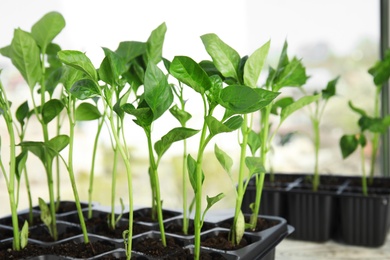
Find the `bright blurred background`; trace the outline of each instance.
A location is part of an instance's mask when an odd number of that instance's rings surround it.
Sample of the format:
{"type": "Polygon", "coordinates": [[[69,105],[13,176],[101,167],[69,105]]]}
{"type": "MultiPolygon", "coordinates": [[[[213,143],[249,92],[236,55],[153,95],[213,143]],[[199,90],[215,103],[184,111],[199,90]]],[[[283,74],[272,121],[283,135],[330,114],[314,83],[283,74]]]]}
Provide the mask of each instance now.
{"type": "MultiPolygon", "coordinates": [[[[320,91],[333,78],[340,76],[336,97],[330,100],[321,125],[322,137],[320,153],[320,172],[330,174],[360,175],[360,161],[357,154],[343,161],[337,142],[344,133],[357,133],[356,116],[348,107],[347,102],[352,99],[357,106],[371,108],[374,85],[367,71],[379,57],[380,20],[379,15],[379,1],[367,0],[251,0],[241,1],[225,0],[199,1],[157,0],[133,1],[117,0],[109,1],[85,0],[81,1],[71,0],[16,0],[0,2],[0,47],[10,45],[15,27],[30,31],[32,25],[48,12],[58,10],[66,19],[66,27],[54,41],[64,49],[75,49],[85,52],[97,68],[104,56],[102,46],[114,50],[122,40],[146,41],[151,31],[165,21],[167,28],[163,56],[170,60],[176,55],[187,55],[198,61],[209,58],[200,39],[204,33],[216,33],[221,39],[239,52],[241,56],[248,55],[267,41],[271,39],[271,48],[268,60],[269,65],[275,66],[285,39],[289,45],[289,57],[296,56],[302,60],[310,77],[305,87],[308,92],[320,91]]],[[[286,120],[274,142],[274,150],[270,164],[275,172],[296,173],[312,173],[314,165],[311,127],[307,111],[303,109],[286,120]],[[280,141],[290,132],[295,133],[286,144],[280,141]]],[[[135,204],[139,206],[151,206],[146,140],[140,128],[128,122],[128,140],[133,160],[135,204]]],[[[166,208],[180,209],[182,201],[180,159],[181,145],[175,144],[162,161],[160,171],[163,203],[166,208]]],[[[81,199],[87,201],[88,183],[92,147],[96,122],[78,124],[75,157],[75,167],[81,199]]],[[[209,146],[205,164],[205,194],[213,196],[220,192],[226,193],[226,198],[216,205],[214,209],[233,208],[234,188],[226,174],[216,161],[212,151],[213,141],[209,146]]],[[[112,166],[112,152],[108,136],[106,132],[101,139],[98,157],[98,166],[95,173],[94,200],[104,205],[110,205],[110,189],[112,166]]],[[[1,81],[9,92],[8,96],[15,108],[29,97],[28,87],[21,76],[8,59],[0,55],[1,81]]],[[[38,160],[29,155],[29,175],[34,204],[38,203],[37,197],[48,199],[46,177],[43,168],[38,160]]],[[[238,138],[235,134],[216,138],[214,142],[231,154],[237,163],[238,138]]],[[[177,122],[168,115],[156,121],[153,132],[156,141],[177,122]]],[[[4,177],[0,175],[0,216],[10,213],[4,177]]],[[[123,198],[126,205],[127,192],[126,179],[123,169],[120,169],[116,200],[119,206],[119,197],[123,198]]],[[[72,199],[73,195],[68,177],[64,171],[61,177],[61,199],[72,199]]],[[[6,162],[8,149],[5,123],[0,120],[1,148],[2,159],[6,162]]],[[[189,127],[200,128],[198,123],[202,115],[194,115],[195,111],[199,110],[189,96],[188,108],[193,114],[189,127]]],[[[28,207],[24,184],[22,179],[19,209],[28,207]]],[[[189,141],[189,153],[196,153],[197,136],[189,141]]],[[[41,137],[39,130],[31,132],[30,140],[39,141],[41,137]]],[[[299,91],[291,90],[290,94],[299,97],[299,91]]],[[[262,81],[269,70],[264,70],[262,81]]],[[[30,127],[34,130],[34,121],[30,127]]],[[[190,199],[193,191],[189,191],[190,199]]]]}

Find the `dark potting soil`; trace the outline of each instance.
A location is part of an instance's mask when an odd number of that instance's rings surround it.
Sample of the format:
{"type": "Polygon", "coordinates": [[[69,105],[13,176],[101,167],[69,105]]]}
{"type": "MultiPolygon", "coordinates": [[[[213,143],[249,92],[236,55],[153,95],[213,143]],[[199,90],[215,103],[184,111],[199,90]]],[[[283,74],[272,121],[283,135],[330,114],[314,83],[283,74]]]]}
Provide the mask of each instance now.
{"type": "MultiPolygon", "coordinates": [[[[168,222],[164,224],[165,230],[166,232],[179,235],[185,235],[183,231],[183,219],[177,219],[174,221],[168,222]]],[[[205,231],[209,230],[215,227],[216,226],[210,223],[204,222],[204,223],[201,230],[202,232],[205,231]]],[[[194,224],[193,220],[189,220],[188,227],[188,233],[186,234],[194,234],[194,224]]]]}
{"type": "MultiPolygon", "coordinates": [[[[178,260],[195,259],[192,251],[186,248],[183,248],[175,239],[170,237],[166,237],[166,241],[167,245],[166,247],[163,246],[160,238],[154,238],[148,237],[139,241],[133,245],[133,250],[144,254],[153,257],[160,259],[178,260]]],[[[201,252],[200,259],[205,260],[214,260],[227,259],[220,254],[216,252],[201,252]]]]}
{"type": "Polygon", "coordinates": [[[46,255],[59,255],[77,258],[90,258],[103,253],[108,252],[115,249],[115,246],[109,242],[103,241],[92,242],[87,244],[83,243],[77,243],[70,241],[69,242],[56,244],[51,246],[45,246],[29,243],[23,250],[17,251],[12,250],[12,243],[4,243],[0,244],[0,259],[18,259],[31,257],[35,256],[46,255]]]}
{"type": "MultiPolygon", "coordinates": [[[[100,235],[112,238],[121,239],[124,237],[122,235],[125,230],[128,230],[128,224],[123,222],[119,225],[113,229],[108,225],[107,218],[93,217],[95,218],[85,219],[85,220],[88,232],[93,234],[100,235]]],[[[133,223],[133,235],[135,235],[150,231],[150,228],[141,224],[133,223]]]]}
{"type": "MultiPolygon", "coordinates": [[[[53,238],[46,227],[42,225],[43,226],[38,226],[33,228],[29,230],[29,238],[45,242],[54,242],[53,238]]],[[[65,228],[64,232],[59,232],[58,235],[58,240],[60,240],[71,237],[81,234],[81,232],[80,228],[74,226],[70,226],[65,228]]]]}

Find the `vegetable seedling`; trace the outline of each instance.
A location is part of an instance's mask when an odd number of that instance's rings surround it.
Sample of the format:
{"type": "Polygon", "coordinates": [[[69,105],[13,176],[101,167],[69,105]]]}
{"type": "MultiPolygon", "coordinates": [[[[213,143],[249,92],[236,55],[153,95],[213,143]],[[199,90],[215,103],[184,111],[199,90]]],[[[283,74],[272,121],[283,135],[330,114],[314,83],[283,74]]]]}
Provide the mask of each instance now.
{"type": "Polygon", "coordinates": [[[364,195],[368,195],[368,185],[373,182],[376,166],[377,157],[380,141],[380,137],[387,131],[390,124],[390,115],[381,116],[380,107],[380,99],[383,85],[389,80],[390,74],[390,50],[387,50],[382,60],[377,61],[367,72],[372,76],[375,87],[375,91],[373,103],[374,107],[373,115],[370,116],[367,108],[362,108],[356,107],[351,101],[347,102],[351,110],[359,115],[358,124],[360,131],[358,134],[346,134],[341,137],[339,142],[342,154],[344,159],[351,155],[360,146],[360,152],[362,176],[362,191],[364,195]],[[371,143],[371,153],[369,157],[370,164],[369,179],[369,183],[367,183],[367,176],[365,163],[366,157],[364,153],[364,149],[368,142],[368,139],[371,143]]]}
{"type": "MultiPolygon", "coordinates": [[[[27,245],[28,237],[28,221],[25,221],[21,230],[19,230],[18,215],[17,208],[19,193],[19,189],[15,190],[16,182],[19,182],[21,172],[25,165],[27,155],[24,151],[18,156],[16,156],[16,150],[15,133],[13,124],[14,120],[10,107],[11,104],[7,97],[6,93],[1,81],[0,82],[0,114],[4,119],[6,125],[10,144],[9,157],[9,168],[7,171],[1,156],[0,157],[0,168],[3,174],[6,184],[10,205],[12,222],[13,232],[13,249],[18,251],[22,249],[27,245]]],[[[1,148],[1,138],[0,140],[0,150],[1,148]]]]}
{"type": "MultiPolygon", "coordinates": [[[[33,25],[30,32],[23,31],[22,29],[15,29],[13,38],[11,44],[0,49],[1,54],[11,59],[12,62],[19,71],[27,83],[29,87],[35,117],[37,118],[42,127],[43,139],[43,143],[49,143],[49,137],[48,124],[60,111],[56,110],[52,111],[52,104],[56,102],[46,101],[46,95],[48,92],[51,98],[54,90],[49,88],[50,80],[54,78],[57,64],[51,62],[52,53],[56,50],[58,46],[52,43],[53,39],[60,33],[65,26],[65,21],[61,14],[57,12],[49,12],[33,25]],[[37,103],[34,92],[38,90],[40,102],[37,103]],[[47,62],[51,67],[46,67],[47,62]]],[[[47,179],[49,192],[50,206],[50,213],[52,217],[52,222],[53,238],[57,240],[57,232],[55,216],[55,203],[53,183],[53,177],[52,162],[48,161],[44,163],[47,179]]],[[[49,156],[45,158],[49,161],[49,156]]]]}
{"type": "MultiPolygon", "coordinates": [[[[313,191],[317,191],[320,184],[319,169],[319,154],[321,138],[320,137],[320,125],[323,114],[330,98],[334,97],[336,94],[336,87],[339,77],[336,78],[328,82],[326,87],[321,90],[321,98],[317,99],[314,103],[314,110],[309,106],[310,119],[312,124],[313,135],[314,153],[314,170],[312,183],[312,187],[313,191]]],[[[302,92],[306,95],[308,95],[304,89],[305,88],[300,88],[302,92]]],[[[315,92],[314,95],[318,95],[315,92]]]]}

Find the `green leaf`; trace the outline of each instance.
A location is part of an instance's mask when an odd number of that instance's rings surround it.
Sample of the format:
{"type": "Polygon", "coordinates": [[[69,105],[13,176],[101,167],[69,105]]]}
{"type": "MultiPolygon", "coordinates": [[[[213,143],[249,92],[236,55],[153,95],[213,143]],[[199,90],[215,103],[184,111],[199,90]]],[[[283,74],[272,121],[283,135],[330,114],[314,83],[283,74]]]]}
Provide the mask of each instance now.
{"type": "Polygon", "coordinates": [[[235,231],[235,244],[239,245],[244,235],[245,229],[245,218],[241,210],[240,210],[237,217],[237,221],[236,221],[234,229],[235,231]]]}
{"type": "Polygon", "coordinates": [[[323,90],[322,91],[322,98],[325,100],[327,100],[334,96],[335,96],[336,92],[336,85],[339,79],[339,77],[336,77],[336,78],[328,82],[328,83],[325,89],[323,90]]]}
{"type": "Polygon", "coordinates": [[[380,86],[387,82],[389,80],[390,74],[390,50],[387,50],[382,60],[377,62],[376,63],[376,64],[367,71],[373,76],[373,80],[376,86],[380,86]]]}
{"type": "Polygon", "coordinates": [[[86,121],[99,119],[102,116],[100,112],[96,106],[90,103],[84,102],[83,102],[76,108],[75,115],[75,119],[78,121],[86,121]]]}
{"type": "Polygon", "coordinates": [[[268,42],[254,52],[248,59],[245,64],[244,71],[244,84],[250,87],[256,87],[259,77],[266,59],[269,51],[270,45],[270,41],[268,41],[268,42]]]}
{"type": "Polygon", "coordinates": [[[22,151],[16,158],[16,165],[15,174],[17,178],[18,181],[20,181],[21,176],[27,160],[28,154],[26,150],[22,150],[22,151]]]}
{"type": "Polygon", "coordinates": [[[88,75],[93,81],[97,82],[98,79],[96,70],[93,65],[90,59],[83,53],[79,51],[73,50],[63,50],[58,52],[58,56],[61,61],[65,64],[82,71],[88,75]]]}
{"type": "Polygon", "coordinates": [[[51,151],[55,153],[55,155],[59,154],[69,143],[69,136],[65,135],[59,135],[49,140],[46,145],[49,149],[51,151]]]}
{"type": "Polygon", "coordinates": [[[155,30],[153,30],[148,39],[146,43],[146,47],[147,59],[148,63],[158,64],[162,59],[162,53],[164,40],[166,31],[167,31],[166,25],[167,24],[163,23],[162,24],[158,26],[155,30]]]}
{"type": "Polygon", "coordinates": [[[51,226],[52,222],[52,218],[50,212],[50,210],[48,206],[42,198],[38,198],[39,200],[39,207],[41,212],[40,216],[42,221],[47,227],[49,230],[50,235],[52,236],[53,234],[51,226]]]}
{"type": "Polygon", "coordinates": [[[233,161],[229,155],[217,146],[217,144],[215,144],[214,149],[214,153],[217,159],[226,172],[227,172],[230,176],[232,172],[231,171],[233,165],[233,161]]]}
{"type": "Polygon", "coordinates": [[[203,216],[202,220],[203,219],[207,211],[216,203],[224,198],[226,196],[222,193],[219,193],[219,194],[213,197],[206,196],[207,205],[205,210],[204,211],[203,216]]]}
{"type": "Polygon", "coordinates": [[[272,106],[271,114],[272,113],[276,115],[280,114],[279,113],[278,110],[279,108],[283,109],[289,105],[293,103],[294,103],[294,99],[291,97],[286,97],[276,100],[272,106]]]}
{"type": "Polygon", "coordinates": [[[188,155],[187,158],[187,166],[190,183],[195,193],[197,192],[196,172],[196,162],[191,155],[188,155]]]}
{"type": "Polygon", "coordinates": [[[44,123],[47,124],[51,121],[57,116],[58,116],[63,109],[64,107],[64,103],[57,99],[51,99],[43,105],[42,110],[42,118],[44,123]]]}
{"type": "Polygon", "coordinates": [[[158,141],[155,144],[154,148],[159,158],[163,157],[162,156],[169,148],[174,142],[180,141],[188,138],[191,137],[199,132],[199,130],[192,129],[183,127],[179,127],[171,130],[166,134],[158,141]]]}
{"type": "Polygon", "coordinates": [[[113,108],[115,112],[119,117],[119,118],[123,119],[124,117],[124,112],[122,108],[122,106],[126,104],[131,93],[131,88],[123,94],[116,103],[113,108]]]}
{"type": "Polygon", "coordinates": [[[207,90],[211,88],[212,84],[211,80],[207,74],[192,58],[184,56],[176,56],[173,60],[170,67],[170,73],[176,78],[180,81],[189,86],[197,92],[203,94],[207,90]]]}
{"type": "Polygon", "coordinates": [[[249,175],[251,176],[255,174],[265,173],[266,171],[262,162],[262,159],[259,157],[246,157],[245,159],[245,163],[249,171],[249,175]]]}
{"type": "Polygon", "coordinates": [[[151,125],[153,121],[153,115],[152,110],[148,107],[140,107],[136,109],[132,104],[127,103],[122,106],[121,107],[125,113],[132,115],[136,117],[135,123],[144,128],[151,125]]]}
{"type": "Polygon", "coordinates": [[[365,111],[363,110],[365,109],[358,108],[353,105],[352,101],[349,101],[348,104],[351,109],[352,110],[357,113],[361,115],[362,116],[368,117],[367,116],[367,115],[365,111]]]}
{"type": "Polygon", "coordinates": [[[67,65],[62,67],[61,77],[60,81],[64,86],[66,91],[69,93],[73,85],[78,81],[86,78],[86,74],[81,70],[79,70],[73,67],[67,65]]]}
{"type": "Polygon", "coordinates": [[[293,60],[285,67],[284,67],[282,71],[274,81],[274,85],[272,89],[274,91],[279,91],[281,88],[286,87],[297,87],[301,86],[305,84],[308,78],[306,74],[306,70],[301,61],[295,58],[293,58],[293,60]]]}
{"type": "Polygon", "coordinates": [[[270,103],[279,94],[262,89],[254,89],[250,87],[242,85],[230,85],[224,88],[223,88],[220,94],[220,105],[236,113],[242,114],[254,112],[259,110],[270,103]]]}
{"type": "Polygon", "coordinates": [[[11,59],[12,57],[12,47],[13,46],[10,45],[0,48],[0,54],[3,55],[3,56],[11,59]]]}
{"type": "Polygon", "coordinates": [[[179,121],[181,125],[183,125],[192,117],[191,114],[183,110],[179,109],[179,108],[176,104],[169,109],[169,110],[172,115],[179,121]]]}
{"type": "Polygon", "coordinates": [[[228,109],[237,113],[246,113],[248,109],[256,104],[260,98],[256,91],[252,88],[247,86],[241,85],[230,85],[224,88],[223,88],[220,94],[220,104],[224,107],[228,109]]]}
{"type": "Polygon", "coordinates": [[[254,155],[259,148],[260,148],[262,143],[261,142],[261,138],[258,133],[257,134],[254,130],[250,130],[248,137],[248,145],[251,151],[252,155],[254,155]]]}
{"type": "Polygon", "coordinates": [[[351,155],[357,148],[359,144],[359,141],[356,135],[343,135],[340,140],[339,144],[341,149],[343,159],[344,159],[351,155]]]}
{"type": "Polygon", "coordinates": [[[147,69],[145,73],[144,90],[144,96],[145,100],[149,106],[153,113],[153,120],[155,120],[161,116],[165,111],[169,109],[173,101],[173,95],[172,90],[168,82],[166,75],[153,63],[149,63],[147,69]]]}
{"type": "Polygon", "coordinates": [[[321,94],[316,94],[318,95],[306,96],[305,96],[287,106],[282,109],[280,117],[281,117],[280,122],[280,124],[289,116],[296,111],[307,105],[320,99],[321,98],[321,94]]]}
{"type": "Polygon", "coordinates": [[[223,123],[211,116],[207,116],[205,120],[210,132],[211,137],[221,133],[231,132],[237,129],[241,126],[243,120],[240,116],[237,116],[230,120],[234,120],[232,121],[226,121],[229,123],[223,123]],[[241,123],[239,126],[238,127],[238,123],[241,123]],[[230,124],[233,123],[234,121],[234,124],[230,124]]]}
{"type": "Polygon", "coordinates": [[[25,123],[25,119],[29,117],[29,108],[28,101],[25,101],[18,107],[15,113],[17,121],[21,124],[22,128],[23,127],[25,123]]]}
{"type": "Polygon", "coordinates": [[[373,118],[365,116],[363,116],[358,120],[358,124],[362,132],[366,130],[368,130],[373,133],[385,133],[387,130],[389,125],[387,124],[385,124],[384,120],[381,118],[373,118]]]}
{"type": "Polygon", "coordinates": [[[62,15],[58,12],[50,12],[45,14],[41,19],[32,26],[31,33],[35,40],[42,50],[46,49],[49,43],[51,43],[54,38],[60,33],[65,26],[65,20],[62,15]]]}
{"type": "Polygon", "coordinates": [[[51,68],[46,70],[46,75],[48,75],[45,82],[46,86],[46,89],[45,89],[49,94],[50,97],[52,97],[56,87],[57,87],[63,78],[62,76],[64,69],[63,67],[58,67],[60,68],[51,68]]]}
{"type": "Polygon", "coordinates": [[[20,239],[21,247],[22,249],[26,247],[28,243],[29,226],[28,222],[26,219],[25,221],[22,228],[20,232],[20,239]]]}
{"type": "Polygon", "coordinates": [[[102,62],[99,69],[99,75],[101,80],[110,85],[113,86],[119,85],[119,81],[120,75],[124,73],[127,69],[126,65],[126,61],[120,56],[114,52],[106,48],[103,48],[104,51],[106,56],[105,57],[102,62]]]}
{"type": "Polygon", "coordinates": [[[74,83],[70,90],[71,94],[78,99],[83,100],[87,99],[100,95],[100,91],[99,87],[96,83],[96,82],[90,79],[82,79],[74,83]]]}
{"type": "Polygon", "coordinates": [[[11,58],[12,62],[22,75],[31,89],[39,82],[43,75],[40,57],[40,50],[31,34],[20,29],[16,29],[14,32],[14,36],[11,44],[12,54],[11,58]]]}
{"type": "Polygon", "coordinates": [[[146,51],[146,43],[142,42],[132,41],[123,41],[125,42],[120,42],[119,46],[115,52],[124,59],[126,63],[130,62],[131,61],[137,57],[142,55],[147,52],[146,51]]]}
{"type": "Polygon", "coordinates": [[[238,70],[240,62],[240,55],[236,51],[221,40],[216,34],[211,33],[207,34],[201,36],[201,39],[208,53],[211,57],[217,69],[221,72],[223,76],[233,78],[238,81],[239,79],[238,74],[238,70]]]}

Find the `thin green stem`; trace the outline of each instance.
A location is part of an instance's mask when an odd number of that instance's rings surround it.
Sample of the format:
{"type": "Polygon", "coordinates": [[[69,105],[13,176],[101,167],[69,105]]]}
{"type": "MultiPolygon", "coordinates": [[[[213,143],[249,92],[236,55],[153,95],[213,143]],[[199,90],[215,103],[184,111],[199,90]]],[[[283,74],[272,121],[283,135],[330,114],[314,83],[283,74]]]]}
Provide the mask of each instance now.
{"type": "MultiPolygon", "coordinates": [[[[260,111],[261,115],[261,129],[260,136],[261,134],[262,145],[260,150],[260,154],[261,162],[264,166],[267,160],[268,147],[269,127],[269,116],[272,108],[272,104],[265,106],[265,108],[260,111]]],[[[252,214],[250,220],[250,229],[255,230],[257,224],[257,220],[260,208],[260,205],[265,176],[265,172],[256,175],[256,196],[255,200],[252,214]]],[[[271,181],[273,181],[273,175],[271,175],[271,181]]]]}
{"type": "Polygon", "coordinates": [[[98,125],[97,132],[95,138],[93,147],[92,162],[91,166],[89,182],[88,195],[88,219],[92,218],[92,201],[93,193],[94,177],[96,161],[98,143],[100,135],[104,122],[104,114],[103,117],[98,121],[98,125]]]}
{"type": "Polygon", "coordinates": [[[114,112],[112,107],[110,107],[110,114],[109,119],[112,132],[116,144],[123,159],[125,165],[128,183],[128,187],[129,193],[128,191],[129,199],[129,211],[128,234],[127,244],[126,251],[127,249],[126,255],[128,260],[131,258],[132,243],[133,225],[133,212],[134,206],[133,208],[132,183],[132,176],[130,162],[129,157],[126,152],[124,147],[121,144],[120,138],[119,137],[116,131],[116,128],[114,123],[113,116],[114,112]]]}
{"type": "Polygon", "coordinates": [[[89,239],[87,230],[81,206],[74,174],[73,165],[73,158],[74,140],[74,136],[75,120],[74,119],[75,103],[70,96],[69,98],[68,113],[68,115],[70,128],[69,129],[70,134],[69,139],[69,143],[68,166],[68,171],[75,200],[79,219],[84,239],[84,243],[89,243],[89,239]]]}
{"type": "Polygon", "coordinates": [[[319,121],[315,118],[313,118],[312,121],[313,130],[314,134],[314,149],[315,153],[314,158],[315,156],[314,164],[315,162],[314,169],[314,173],[312,185],[313,185],[313,191],[317,191],[320,183],[319,176],[319,156],[320,140],[320,136],[319,121]]]}
{"type": "Polygon", "coordinates": [[[367,186],[366,171],[365,162],[364,147],[361,146],[360,151],[361,160],[362,174],[362,189],[363,195],[367,196],[368,195],[367,186]]]}
{"type": "Polygon", "coordinates": [[[245,166],[245,162],[247,146],[248,142],[248,137],[250,129],[247,124],[248,119],[246,114],[244,114],[243,119],[242,129],[242,133],[243,139],[240,145],[241,146],[240,153],[239,171],[238,175],[237,194],[236,196],[235,211],[232,229],[233,231],[230,237],[230,241],[234,244],[235,244],[239,241],[236,241],[236,226],[239,215],[240,215],[242,202],[245,190],[244,189],[245,166]]]}
{"type": "MultiPolygon", "coordinates": [[[[115,229],[116,224],[115,213],[115,208],[116,190],[117,170],[118,161],[119,151],[117,146],[119,145],[117,143],[114,148],[113,168],[112,172],[111,185],[111,208],[110,223],[110,227],[111,229],[115,229]]],[[[118,126],[117,131],[118,131],[117,134],[118,136],[120,129],[118,126]]]]}
{"type": "Polygon", "coordinates": [[[155,159],[153,153],[153,148],[150,129],[145,129],[145,131],[147,138],[149,155],[150,169],[150,173],[151,177],[153,180],[154,185],[152,188],[154,191],[154,195],[155,197],[153,199],[156,205],[156,210],[159,227],[160,230],[162,243],[165,248],[166,244],[166,239],[164,226],[163,219],[162,208],[160,191],[160,187],[158,175],[158,166],[155,161],[155,159]]]}
{"type": "MultiPolygon", "coordinates": [[[[13,125],[12,114],[11,116],[10,108],[6,94],[6,93],[1,83],[0,84],[0,88],[2,93],[1,100],[6,110],[4,114],[5,120],[7,126],[7,130],[9,134],[10,146],[10,155],[9,174],[9,178],[7,182],[7,187],[9,198],[11,212],[13,231],[13,249],[17,251],[21,250],[20,232],[19,229],[17,209],[17,205],[15,201],[15,183],[16,175],[15,171],[16,169],[16,152],[15,135],[13,125]]],[[[5,170],[2,163],[2,169],[5,176],[5,170]]]]}
{"type": "MultiPolygon", "coordinates": [[[[380,138],[380,134],[378,133],[373,133],[372,142],[372,147],[370,159],[370,166],[369,183],[372,184],[376,166],[377,154],[379,147],[380,138]]],[[[380,115],[380,99],[381,87],[376,86],[376,89],[374,107],[374,117],[379,119],[380,115]]]]}

